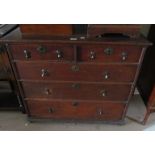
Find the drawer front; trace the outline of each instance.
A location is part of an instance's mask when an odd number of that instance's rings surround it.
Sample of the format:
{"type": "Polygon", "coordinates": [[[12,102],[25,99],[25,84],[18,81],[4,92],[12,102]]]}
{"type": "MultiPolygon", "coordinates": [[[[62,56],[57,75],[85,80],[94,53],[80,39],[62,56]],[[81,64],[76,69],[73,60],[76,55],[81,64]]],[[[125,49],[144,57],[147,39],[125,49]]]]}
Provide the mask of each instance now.
{"type": "Polygon", "coordinates": [[[142,49],[141,47],[131,46],[120,46],[108,45],[106,46],[84,46],[78,47],[78,59],[79,61],[90,62],[110,63],[117,63],[115,62],[122,63],[124,62],[129,63],[135,63],[139,62],[140,57],[142,49]]]}
{"type": "Polygon", "coordinates": [[[41,83],[23,82],[23,88],[25,93],[25,97],[30,98],[42,98],[61,99],[70,99],[89,100],[100,100],[104,101],[104,100],[108,101],[107,100],[113,101],[111,100],[118,101],[126,101],[128,98],[130,92],[131,86],[132,85],[125,84],[127,85],[111,84],[92,84],[72,83],[41,83]]]}
{"type": "Polygon", "coordinates": [[[68,61],[73,61],[74,57],[74,51],[73,46],[69,45],[64,45],[64,47],[61,43],[61,45],[53,44],[54,45],[50,44],[18,44],[20,45],[14,44],[16,45],[10,45],[11,51],[12,51],[13,59],[16,60],[50,60],[54,60],[63,61],[61,60],[68,61]]]}
{"type": "Polygon", "coordinates": [[[33,101],[35,100],[27,101],[28,107],[30,114],[31,117],[42,118],[62,119],[74,119],[85,120],[83,119],[92,120],[108,120],[114,121],[122,119],[123,111],[124,113],[125,104],[119,103],[112,103],[110,102],[106,103],[102,104],[104,103],[85,102],[78,102],[74,101],[74,102],[65,101],[61,102],[55,101],[33,101]]]}
{"type": "Polygon", "coordinates": [[[19,74],[20,79],[41,80],[52,80],[73,81],[79,81],[108,82],[133,82],[135,75],[137,67],[136,65],[113,65],[93,64],[75,64],[77,65],[70,63],[30,63],[18,62],[16,64],[19,74]]]}

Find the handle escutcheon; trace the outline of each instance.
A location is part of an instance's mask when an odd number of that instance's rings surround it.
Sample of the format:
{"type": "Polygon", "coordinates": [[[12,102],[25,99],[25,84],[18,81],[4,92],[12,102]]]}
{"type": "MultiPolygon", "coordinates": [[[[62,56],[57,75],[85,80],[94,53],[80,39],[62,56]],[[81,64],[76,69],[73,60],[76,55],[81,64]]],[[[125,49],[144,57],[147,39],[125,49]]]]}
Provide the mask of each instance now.
{"type": "Polygon", "coordinates": [[[27,50],[22,51],[24,52],[25,56],[26,59],[30,59],[31,57],[31,52],[27,50]]]}
{"type": "Polygon", "coordinates": [[[46,47],[45,47],[41,45],[37,47],[37,51],[41,54],[43,54],[47,52],[46,47]]]}
{"type": "Polygon", "coordinates": [[[72,101],[72,106],[77,107],[79,104],[79,102],[75,101],[73,103],[72,101]]]}
{"type": "Polygon", "coordinates": [[[79,70],[80,69],[78,65],[73,65],[71,68],[73,72],[78,72],[79,70]]]}
{"type": "Polygon", "coordinates": [[[107,55],[112,55],[114,51],[113,48],[109,47],[105,49],[104,48],[104,53],[107,55]]]}

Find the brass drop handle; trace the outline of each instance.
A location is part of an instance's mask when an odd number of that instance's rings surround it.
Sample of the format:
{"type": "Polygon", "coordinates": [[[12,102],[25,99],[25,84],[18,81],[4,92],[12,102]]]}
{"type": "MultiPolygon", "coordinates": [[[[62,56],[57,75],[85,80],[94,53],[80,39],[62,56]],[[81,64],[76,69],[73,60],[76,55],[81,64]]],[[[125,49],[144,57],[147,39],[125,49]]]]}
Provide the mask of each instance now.
{"type": "Polygon", "coordinates": [[[47,69],[42,69],[41,72],[41,76],[43,77],[48,76],[49,73],[47,69]]]}
{"type": "Polygon", "coordinates": [[[51,95],[52,91],[51,89],[47,88],[46,87],[44,91],[46,95],[51,95]]]}
{"type": "Polygon", "coordinates": [[[79,67],[78,65],[74,65],[71,67],[72,71],[77,72],[78,72],[80,68],[79,67]]]}
{"type": "Polygon", "coordinates": [[[22,51],[24,52],[26,60],[27,59],[31,58],[31,52],[27,50],[22,51]]]}
{"type": "Polygon", "coordinates": [[[104,48],[104,52],[106,55],[110,55],[114,52],[113,48],[109,47],[105,49],[104,48]]]}
{"type": "Polygon", "coordinates": [[[101,116],[105,115],[103,116],[108,115],[106,116],[111,115],[110,111],[105,110],[103,109],[105,108],[101,107],[97,109],[97,114],[101,116]]]}
{"type": "Polygon", "coordinates": [[[63,57],[62,52],[60,50],[56,50],[57,58],[59,59],[63,57]]]}
{"type": "Polygon", "coordinates": [[[106,97],[107,95],[107,91],[105,90],[101,90],[100,93],[102,97],[106,97]]]}
{"type": "Polygon", "coordinates": [[[95,55],[96,56],[94,51],[91,51],[90,54],[90,58],[91,60],[95,59],[95,55]]]}
{"type": "Polygon", "coordinates": [[[110,73],[108,72],[104,72],[104,79],[107,80],[110,78],[110,73]]]}
{"type": "Polygon", "coordinates": [[[127,54],[126,52],[122,52],[122,61],[125,61],[126,60],[128,55],[127,54]]]}
{"type": "Polygon", "coordinates": [[[75,107],[77,107],[79,104],[79,102],[76,102],[76,101],[71,104],[75,107]]]}
{"type": "Polygon", "coordinates": [[[97,111],[98,116],[99,115],[103,115],[104,113],[102,109],[103,108],[99,108],[97,111]]]}
{"type": "Polygon", "coordinates": [[[46,52],[47,50],[45,49],[47,48],[41,45],[37,47],[37,51],[41,54],[47,53],[46,52]]]}
{"type": "Polygon", "coordinates": [[[48,108],[48,112],[51,113],[53,113],[55,111],[54,108],[50,108],[52,107],[48,108]]]}

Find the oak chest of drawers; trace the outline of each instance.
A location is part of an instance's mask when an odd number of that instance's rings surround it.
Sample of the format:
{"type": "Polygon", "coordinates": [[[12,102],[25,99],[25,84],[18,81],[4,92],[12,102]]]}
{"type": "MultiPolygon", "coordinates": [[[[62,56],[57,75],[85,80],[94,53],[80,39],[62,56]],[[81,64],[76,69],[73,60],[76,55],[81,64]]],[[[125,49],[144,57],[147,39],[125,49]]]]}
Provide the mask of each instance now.
{"type": "Polygon", "coordinates": [[[67,120],[96,121],[120,123],[124,121],[129,101],[133,93],[145,50],[149,44],[144,38],[134,38],[116,39],[112,38],[100,39],[89,39],[72,41],[68,38],[64,39],[54,39],[50,38],[46,39],[25,39],[16,36],[16,37],[5,38],[2,42],[6,47],[19,87],[28,116],[31,120],[36,119],[67,120]]]}

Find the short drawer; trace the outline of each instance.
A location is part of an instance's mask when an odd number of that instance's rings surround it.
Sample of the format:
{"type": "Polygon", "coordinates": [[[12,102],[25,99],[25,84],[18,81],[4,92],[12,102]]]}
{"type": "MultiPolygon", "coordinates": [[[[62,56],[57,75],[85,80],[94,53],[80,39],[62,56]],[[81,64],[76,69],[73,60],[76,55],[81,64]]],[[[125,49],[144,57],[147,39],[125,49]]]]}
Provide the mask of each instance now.
{"type": "Polygon", "coordinates": [[[103,103],[88,102],[66,101],[60,102],[62,101],[52,101],[28,100],[27,103],[29,111],[31,117],[38,118],[42,118],[61,119],[68,119],[75,120],[73,119],[82,120],[103,120],[114,121],[121,120],[123,116],[123,113],[126,105],[121,103],[116,103],[108,102],[103,104],[103,103]]]}
{"type": "Polygon", "coordinates": [[[21,79],[36,80],[51,80],[72,81],[81,81],[102,82],[133,82],[137,68],[137,65],[123,65],[119,64],[115,65],[91,64],[85,64],[59,63],[30,63],[18,62],[16,64],[19,74],[19,78],[21,79]]]}
{"type": "Polygon", "coordinates": [[[26,82],[22,82],[22,84],[26,98],[38,98],[65,99],[70,99],[89,100],[95,100],[108,101],[106,100],[115,101],[127,101],[130,93],[131,85],[127,84],[122,85],[118,84],[95,84],[75,83],[67,83],[69,82],[63,83],[48,83],[26,82]]]}
{"type": "Polygon", "coordinates": [[[142,48],[137,46],[115,45],[104,45],[96,46],[92,45],[86,46],[83,45],[78,47],[78,60],[84,62],[91,62],[108,63],[135,63],[139,62],[140,57],[142,49],[142,48]]]}
{"type": "Polygon", "coordinates": [[[68,61],[73,61],[74,57],[74,50],[73,46],[69,45],[49,44],[36,44],[28,43],[26,44],[11,44],[10,46],[10,50],[12,53],[14,61],[15,60],[25,60],[29,61],[30,60],[53,60],[58,61],[56,60],[63,61],[61,60],[68,61]]]}

